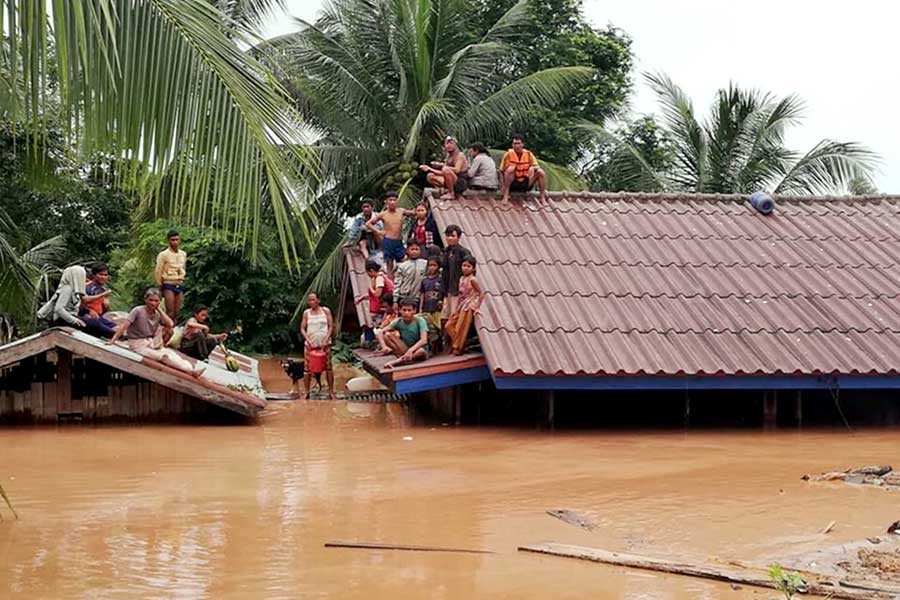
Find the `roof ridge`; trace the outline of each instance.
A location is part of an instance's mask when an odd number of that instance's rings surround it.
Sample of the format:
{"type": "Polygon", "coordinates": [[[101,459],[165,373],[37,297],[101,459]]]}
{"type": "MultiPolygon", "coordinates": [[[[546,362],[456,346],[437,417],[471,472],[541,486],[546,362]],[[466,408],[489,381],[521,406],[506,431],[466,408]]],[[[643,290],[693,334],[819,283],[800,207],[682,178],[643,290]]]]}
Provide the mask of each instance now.
{"type": "Polygon", "coordinates": [[[735,298],[761,300],[786,298],[790,299],[801,298],[853,300],[896,299],[900,296],[900,291],[893,294],[879,294],[841,295],[837,293],[808,295],[801,293],[752,294],[742,294],[738,293],[722,294],[717,293],[705,294],[699,292],[691,294],[668,294],[664,293],[656,294],[649,292],[638,294],[630,292],[621,293],[611,292],[602,293],[595,291],[588,293],[579,292],[568,294],[558,291],[551,293],[543,291],[533,292],[505,290],[498,292],[490,290],[485,290],[485,296],[506,296],[517,297],[521,296],[553,298],[557,296],[589,298],[593,297],[602,298],[610,298],[608,297],[643,299],[647,298],[690,299],[700,297],[708,299],[728,299],[735,298]]]}
{"type": "Polygon", "coordinates": [[[502,232],[495,230],[485,232],[477,231],[466,231],[466,237],[503,238],[590,239],[605,239],[616,240],[621,239],[671,241],[691,240],[740,241],[817,241],[863,241],[884,242],[900,240],[898,237],[887,236],[875,237],[860,234],[852,237],[845,237],[833,235],[815,236],[783,236],[772,234],[759,236],[753,235],[692,235],[681,233],[673,235],[667,233],[657,234],[618,233],[611,234],[605,233],[577,233],[565,234],[558,232],[535,231],[531,232],[513,231],[502,232]]]}
{"type": "MultiPolygon", "coordinates": [[[[546,192],[550,200],[560,200],[572,198],[583,198],[593,200],[664,201],[678,201],[691,200],[707,202],[749,202],[750,193],[705,193],[683,192],[618,192],[602,191],[569,191],[556,191],[546,192]]],[[[784,202],[796,204],[813,202],[820,203],[840,202],[844,203],[873,202],[900,202],[900,195],[880,194],[856,195],[794,195],[769,193],[776,202],[784,202]]],[[[463,196],[467,199],[475,199],[500,198],[500,193],[478,192],[466,192],[463,196]]],[[[453,200],[441,201],[439,192],[433,188],[426,188],[423,195],[428,199],[450,204],[459,203],[453,200]]],[[[537,192],[527,192],[517,197],[528,199],[540,197],[537,192]]]]}
{"type": "Polygon", "coordinates": [[[631,262],[610,260],[602,261],[581,261],[574,259],[569,261],[540,259],[516,261],[508,258],[499,260],[490,258],[480,259],[478,264],[511,265],[515,266],[528,265],[562,266],[625,267],[660,267],[664,268],[679,267],[742,268],[770,268],[774,269],[793,268],[857,269],[864,268],[892,269],[899,265],[895,262],[885,264],[872,262],[844,263],[788,262],[783,263],[739,261],[727,262],[722,261],[716,262],[680,262],[642,261],[631,262]]]}
{"type": "Polygon", "coordinates": [[[730,334],[734,335],[749,334],[790,334],[788,335],[823,333],[831,334],[835,333],[842,334],[856,333],[861,334],[895,334],[900,333],[900,329],[888,327],[879,329],[874,327],[861,328],[857,327],[806,328],[798,327],[790,329],[781,327],[771,328],[762,327],[752,328],[748,327],[738,328],[729,327],[717,328],[709,327],[700,329],[694,328],[678,329],[674,327],[664,328],[653,327],[649,328],[624,328],[614,327],[610,328],[598,327],[587,328],[580,326],[572,328],[568,328],[561,326],[551,327],[517,327],[513,328],[501,326],[492,328],[481,324],[476,328],[480,331],[492,333],[504,332],[509,333],[542,333],[553,334],[558,332],[569,333],[580,332],[586,334],[600,333],[605,334],[619,333],[627,335],[632,334],[642,335],[655,333],[661,335],[676,334],[717,335],[730,334]]]}

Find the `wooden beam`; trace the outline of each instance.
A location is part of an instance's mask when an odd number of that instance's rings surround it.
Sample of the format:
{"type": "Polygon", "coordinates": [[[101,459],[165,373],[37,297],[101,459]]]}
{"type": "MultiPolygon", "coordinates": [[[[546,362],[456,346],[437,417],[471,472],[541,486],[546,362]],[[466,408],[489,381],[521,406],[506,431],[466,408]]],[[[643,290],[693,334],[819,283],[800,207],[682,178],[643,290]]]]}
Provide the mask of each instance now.
{"type": "MultiPolygon", "coordinates": [[[[519,551],[538,553],[631,568],[713,580],[764,588],[777,589],[774,583],[763,569],[747,568],[736,568],[705,564],[682,562],[565,544],[545,543],[518,547],[519,551]]],[[[825,575],[819,575],[813,580],[812,574],[805,574],[807,578],[806,591],[811,594],[850,600],[880,600],[884,598],[879,592],[845,588],[825,575]]]]}
{"type": "Polygon", "coordinates": [[[486,550],[454,548],[449,547],[410,545],[370,542],[340,541],[329,541],[324,544],[324,547],[331,548],[345,548],[408,551],[431,552],[469,553],[476,554],[494,554],[494,552],[486,550]]]}
{"type": "Polygon", "coordinates": [[[56,393],[58,413],[72,413],[72,353],[64,349],[57,349],[57,356],[56,370],[57,374],[57,386],[56,393]]]}
{"type": "Polygon", "coordinates": [[[54,347],[54,341],[59,333],[51,330],[38,335],[30,339],[21,340],[0,349],[0,368],[20,361],[29,357],[44,353],[54,347]]]}

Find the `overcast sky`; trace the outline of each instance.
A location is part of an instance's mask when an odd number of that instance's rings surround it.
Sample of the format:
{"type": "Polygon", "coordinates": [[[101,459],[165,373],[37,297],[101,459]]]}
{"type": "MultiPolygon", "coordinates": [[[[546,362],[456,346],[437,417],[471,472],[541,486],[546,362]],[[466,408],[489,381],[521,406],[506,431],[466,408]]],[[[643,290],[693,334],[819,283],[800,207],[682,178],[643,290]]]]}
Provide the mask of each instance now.
{"type": "MultiPolygon", "coordinates": [[[[689,94],[700,114],[705,114],[715,91],[730,81],[782,95],[796,93],[807,102],[807,119],[789,134],[789,147],[805,151],[822,138],[862,142],[882,156],[882,166],[875,180],[881,192],[900,193],[900,71],[897,64],[896,26],[900,19],[900,4],[878,0],[842,2],[803,0],[756,0],[750,3],[736,3],[719,0],[634,0],[614,2],[584,0],[585,14],[596,27],[611,24],[631,35],[635,59],[635,91],[631,101],[632,110],[640,114],[655,110],[654,98],[642,82],[640,73],[664,71],[689,94]]],[[[287,15],[274,16],[265,30],[268,37],[296,29],[291,16],[313,19],[323,0],[288,0],[287,15]]]]}

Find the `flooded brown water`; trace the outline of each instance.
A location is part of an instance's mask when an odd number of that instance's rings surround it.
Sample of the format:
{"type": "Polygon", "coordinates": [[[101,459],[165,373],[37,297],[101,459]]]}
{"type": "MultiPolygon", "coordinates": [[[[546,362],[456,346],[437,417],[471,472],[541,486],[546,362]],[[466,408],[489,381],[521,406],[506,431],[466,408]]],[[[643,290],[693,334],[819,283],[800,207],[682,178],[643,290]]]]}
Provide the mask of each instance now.
{"type": "Polygon", "coordinates": [[[1,478],[22,518],[0,522],[0,598],[583,598],[657,600],[773,597],[772,591],[733,590],[726,585],[515,552],[518,544],[554,541],[672,557],[750,561],[880,533],[900,515],[898,496],[881,490],[801,482],[801,474],[873,463],[900,463],[900,433],[895,431],[837,432],[538,432],[529,430],[411,426],[403,406],[316,402],[278,403],[258,426],[73,427],[0,430],[1,478]],[[492,549],[493,555],[455,555],[323,548],[323,542],[336,539],[492,549]],[[545,515],[546,509],[577,509],[600,525],[591,533],[545,515]],[[816,533],[834,519],[838,523],[828,537],[816,533]]]}

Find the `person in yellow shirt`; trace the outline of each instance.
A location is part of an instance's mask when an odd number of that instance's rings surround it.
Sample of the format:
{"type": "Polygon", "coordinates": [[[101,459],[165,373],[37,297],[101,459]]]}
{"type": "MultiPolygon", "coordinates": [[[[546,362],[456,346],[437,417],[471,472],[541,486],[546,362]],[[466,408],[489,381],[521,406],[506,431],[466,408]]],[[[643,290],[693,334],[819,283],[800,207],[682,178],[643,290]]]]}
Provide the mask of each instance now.
{"type": "Polygon", "coordinates": [[[180,236],[177,231],[173,230],[167,233],[168,247],[159,253],[156,261],[155,278],[162,291],[165,304],[166,313],[172,321],[177,323],[177,319],[183,302],[187,255],[184,251],[179,249],[180,243],[180,236]]]}
{"type": "Polygon", "coordinates": [[[543,202],[547,200],[545,172],[541,169],[537,160],[531,152],[525,149],[525,142],[523,136],[517,134],[512,137],[512,147],[504,156],[500,164],[502,199],[502,203],[508,203],[510,192],[526,192],[530,190],[537,184],[540,191],[540,197],[543,202]]]}

